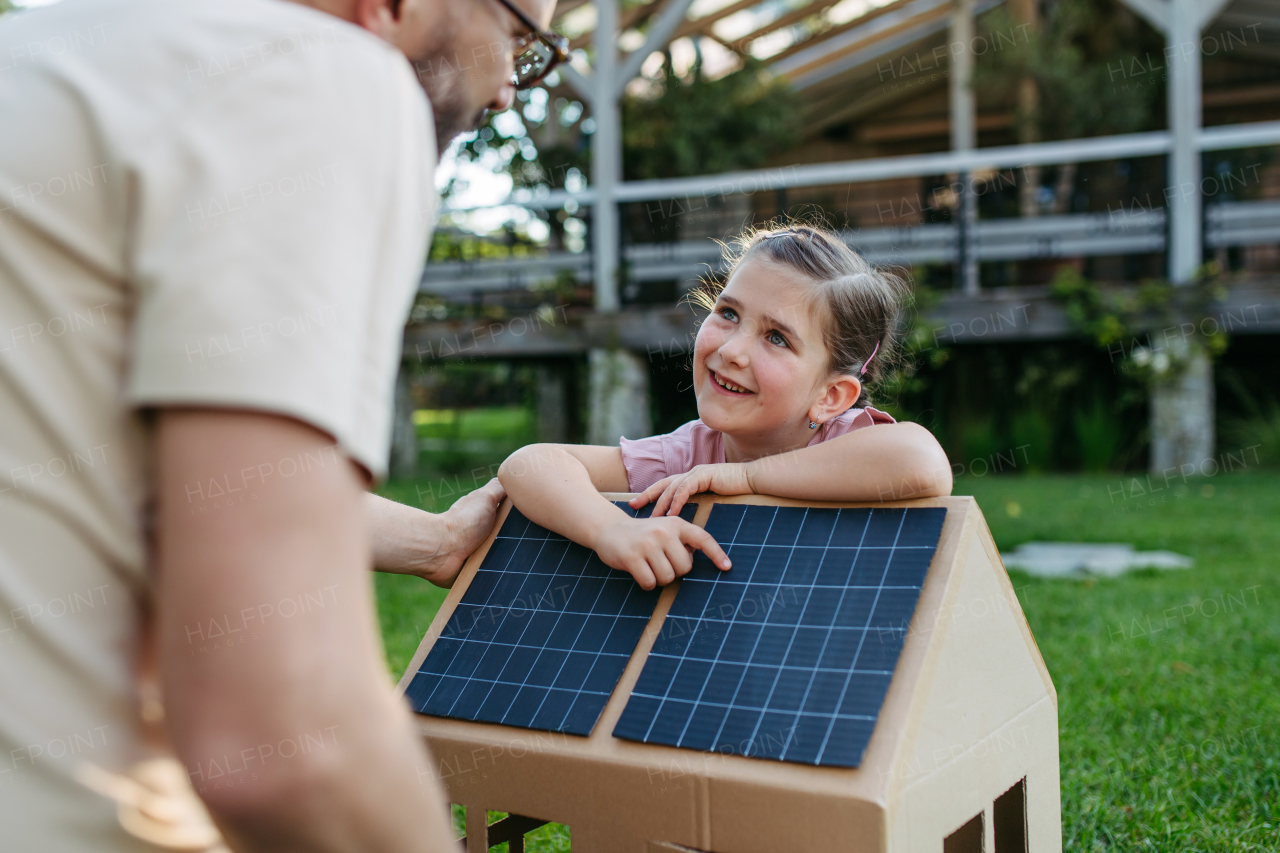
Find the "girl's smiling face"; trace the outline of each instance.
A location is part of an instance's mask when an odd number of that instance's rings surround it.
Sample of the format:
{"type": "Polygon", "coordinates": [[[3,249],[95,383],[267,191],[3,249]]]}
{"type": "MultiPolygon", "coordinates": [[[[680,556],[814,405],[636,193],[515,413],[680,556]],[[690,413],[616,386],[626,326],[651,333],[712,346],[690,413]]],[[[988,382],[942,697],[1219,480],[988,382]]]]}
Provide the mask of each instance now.
{"type": "Polygon", "coordinates": [[[715,309],[702,324],[695,342],[694,385],[700,418],[708,426],[725,434],[726,460],[731,461],[768,455],[802,446],[813,436],[807,426],[811,419],[822,424],[851,406],[862,389],[856,377],[830,375],[829,359],[812,294],[814,285],[794,270],[757,255],[741,263],[717,298],[715,309]]]}

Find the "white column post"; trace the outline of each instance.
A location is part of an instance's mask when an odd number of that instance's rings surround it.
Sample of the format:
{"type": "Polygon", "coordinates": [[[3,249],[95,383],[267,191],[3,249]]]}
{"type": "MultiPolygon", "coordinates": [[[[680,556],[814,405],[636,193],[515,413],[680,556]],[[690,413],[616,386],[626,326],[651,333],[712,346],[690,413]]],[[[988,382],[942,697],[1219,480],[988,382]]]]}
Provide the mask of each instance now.
{"type": "Polygon", "coordinates": [[[569,440],[568,431],[568,419],[570,402],[568,398],[566,376],[563,365],[558,362],[543,362],[536,368],[536,404],[539,441],[547,443],[563,443],[569,440]]]}
{"type": "Polygon", "coordinates": [[[592,101],[593,116],[596,125],[592,139],[592,182],[595,195],[592,217],[593,272],[596,311],[613,312],[619,309],[618,280],[618,214],[614,196],[615,188],[621,177],[621,134],[617,82],[618,68],[617,37],[619,0],[596,0],[597,22],[594,34],[595,68],[591,79],[594,89],[592,101]]]}
{"type": "Polygon", "coordinates": [[[1165,63],[1168,71],[1168,108],[1171,142],[1171,150],[1168,166],[1168,211],[1169,216],[1168,277],[1174,284],[1184,284],[1190,281],[1201,261],[1201,244],[1202,234],[1200,186],[1201,168],[1196,138],[1201,126],[1201,59],[1199,47],[1200,26],[1198,0],[1171,0],[1165,63]]]}
{"type": "Polygon", "coordinates": [[[973,6],[975,0],[955,0],[955,8],[952,14],[950,33],[950,106],[951,148],[956,151],[968,151],[976,147],[975,99],[972,87],[973,59],[971,48],[974,32],[973,6]]]}
{"type": "Polygon", "coordinates": [[[402,361],[397,375],[393,402],[394,408],[390,462],[389,466],[391,476],[398,478],[412,478],[418,474],[418,441],[416,427],[412,417],[414,404],[411,386],[411,373],[408,361],[402,361]]]}
{"type": "MultiPolygon", "coordinates": [[[[1177,286],[1190,283],[1202,259],[1202,202],[1200,194],[1201,158],[1196,139],[1201,127],[1201,70],[1200,33],[1204,12],[1202,0],[1169,0],[1165,65],[1168,72],[1168,107],[1171,148],[1168,164],[1167,213],[1169,217],[1167,257],[1169,280],[1177,286]]],[[[1214,453],[1215,436],[1213,370],[1205,351],[1189,346],[1185,338],[1166,339],[1169,358],[1184,365],[1176,377],[1157,382],[1151,393],[1151,470],[1155,473],[1181,469],[1187,465],[1197,467],[1214,453]]]]}
{"type": "MultiPolygon", "coordinates": [[[[967,151],[976,148],[976,104],[972,83],[974,63],[972,49],[974,30],[974,0],[955,0],[955,8],[952,14],[950,33],[950,118],[952,151],[967,151]]],[[[974,235],[977,217],[977,205],[968,171],[959,174],[962,191],[957,203],[958,225],[958,261],[962,290],[967,294],[976,294],[979,289],[978,265],[974,250],[974,235]]]]}
{"type": "MultiPolygon", "coordinates": [[[[620,309],[618,279],[619,257],[619,218],[614,193],[621,176],[622,153],[619,100],[622,93],[617,47],[619,0],[595,0],[598,16],[594,37],[596,64],[591,80],[593,84],[592,109],[596,124],[592,142],[592,182],[595,193],[592,224],[595,309],[602,313],[614,313],[620,309]]],[[[639,438],[650,434],[648,363],[625,349],[593,349],[588,353],[589,377],[588,382],[589,416],[587,441],[592,444],[616,445],[620,437],[639,438]]]]}
{"type": "Polygon", "coordinates": [[[636,354],[624,349],[594,349],[588,352],[588,384],[589,418],[587,429],[587,443],[598,445],[618,445],[620,437],[634,439],[648,436],[653,432],[649,409],[650,395],[649,381],[650,377],[649,362],[636,354]]]}

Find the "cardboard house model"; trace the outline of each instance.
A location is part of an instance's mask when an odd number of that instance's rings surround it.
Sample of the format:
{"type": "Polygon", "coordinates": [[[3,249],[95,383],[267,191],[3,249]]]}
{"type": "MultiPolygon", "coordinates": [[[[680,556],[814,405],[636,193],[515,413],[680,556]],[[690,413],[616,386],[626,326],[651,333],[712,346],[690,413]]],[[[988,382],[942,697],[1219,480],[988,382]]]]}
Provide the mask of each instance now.
{"type": "Polygon", "coordinates": [[[506,501],[491,535],[465,566],[400,683],[432,755],[432,769],[454,802],[467,807],[467,851],[480,851],[506,840],[522,851],[523,832],[550,820],[569,825],[574,851],[749,853],[844,850],[937,853],[1056,853],[1062,849],[1056,693],[979,508],[971,497],[950,497],[870,505],[702,495],[683,514],[728,546],[734,569],[722,573],[700,557],[688,577],[649,593],[581,547],[531,524],[506,501]],[[486,809],[513,815],[486,827],[486,809]]]}

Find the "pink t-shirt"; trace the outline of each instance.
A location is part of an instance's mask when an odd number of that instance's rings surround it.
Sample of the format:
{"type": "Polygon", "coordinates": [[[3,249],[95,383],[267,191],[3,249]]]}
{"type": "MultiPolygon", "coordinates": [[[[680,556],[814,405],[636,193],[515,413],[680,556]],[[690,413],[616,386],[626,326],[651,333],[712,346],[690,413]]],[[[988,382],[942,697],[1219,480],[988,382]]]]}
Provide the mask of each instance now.
{"type": "MultiPolygon", "coordinates": [[[[716,464],[725,462],[722,433],[707,426],[698,418],[668,434],[633,440],[621,438],[620,449],[631,492],[641,492],[657,481],[674,474],[685,473],[698,464],[716,464]]],[[[811,446],[867,426],[896,423],[890,415],[869,406],[864,408],[852,408],[818,428],[806,446],[811,446]]]]}

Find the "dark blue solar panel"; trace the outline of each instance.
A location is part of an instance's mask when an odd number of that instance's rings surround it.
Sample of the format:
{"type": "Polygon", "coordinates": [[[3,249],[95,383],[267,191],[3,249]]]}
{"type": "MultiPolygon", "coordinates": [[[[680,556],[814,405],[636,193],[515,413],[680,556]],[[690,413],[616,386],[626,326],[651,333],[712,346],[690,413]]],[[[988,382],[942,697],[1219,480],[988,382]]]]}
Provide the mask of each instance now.
{"type": "MultiPolygon", "coordinates": [[[[644,591],[629,575],[609,568],[592,551],[534,524],[513,507],[463,596],[405,693],[418,713],[588,735],[612,693],[651,615],[661,590],[644,591]]],[[[635,517],[650,517],[652,503],[637,512],[621,501],[617,505],[635,517]]],[[[689,503],[680,514],[690,521],[698,507],[689,503]]]]}
{"type": "Polygon", "coordinates": [[[706,527],[732,557],[734,569],[722,573],[699,553],[691,573],[685,577],[613,735],[624,739],[809,764],[858,767],[872,733],[945,519],[945,508],[828,509],[715,504],[706,527]]]}

